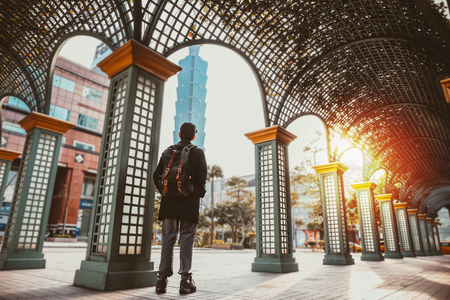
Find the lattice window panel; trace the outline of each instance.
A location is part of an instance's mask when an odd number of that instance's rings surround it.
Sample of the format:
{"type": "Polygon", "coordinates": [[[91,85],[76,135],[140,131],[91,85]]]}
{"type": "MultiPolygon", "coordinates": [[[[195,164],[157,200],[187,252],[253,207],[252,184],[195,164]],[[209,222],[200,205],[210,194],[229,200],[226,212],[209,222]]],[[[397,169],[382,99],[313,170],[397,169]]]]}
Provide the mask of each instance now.
{"type": "Polygon", "coordinates": [[[106,122],[107,127],[103,138],[104,142],[104,146],[101,169],[99,176],[98,187],[98,194],[96,198],[96,210],[95,210],[93,234],[91,249],[91,254],[103,255],[107,253],[109,235],[113,200],[114,198],[114,189],[118,166],[117,165],[117,159],[120,147],[121,130],[124,125],[123,118],[128,77],[126,73],[122,76],[117,78],[112,85],[112,94],[106,122]]]}
{"type": "Polygon", "coordinates": [[[431,249],[432,250],[436,249],[434,241],[433,230],[432,226],[433,226],[431,222],[426,222],[427,229],[428,233],[428,237],[431,249]]]}
{"type": "Polygon", "coordinates": [[[119,254],[134,255],[140,255],[143,251],[145,213],[147,209],[147,195],[148,179],[151,177],[148,172],[151,158],[152,131],[155,114],[155,105],[157,93],[157,84],[143,76],[139,76],[138,80],[132,127],[125,188],[125,193],[122,216],[119,250],[119,254]]]}
{"type": "Polygon", "coordinates": [[[428,236],[427,232],[426,223],[425,219],[419,219],[420,232],[421,234],[423,245],[424,251],[430,251],[429,239],[428,236]]]}
{"type": "Polygon", "coordinates": [[[372,219],[370,207],[371,193],[368,191],[362,191],[359,193],[360,207],[360,211],[361,215],[360,217],[363,235],[363,241],[365,248],[365,252],[375,252],[374,235],[372,223],[372,219]]]}
{"type": "Polygon", "coordinates": [[[344,189],[343,185],[342,176],[337,175],[338,188],[340,212],[340,219],[342,235],[342,239],[345,244],[343,246],[344,253],[346,253],[350,250],[348,248],[347,237],[347,232],[346,227],[347,229],[345,207],[346,209],[344,195],[343,193],[344,189]]]}
{"type": "Polygon", "coordinates": [[[433,232],[434,240],[436,247],[437,251],[440,252],[441,250],[439,239],[439,235],[437,227],[433,225],[433,232]]]}
{"type": "Polygon", "coordinates": [[[340,233],[338,209],[336,199],[336,188],[335,184],[334,175],[323,175],[324,193],[325,202],[326,210],[325,208],[326,213],[327,227],[328,236],[326,240],[328,244],[330,252],[335,252],[340,253],[341,238],[340,233]]]}
{"type": "Polygon", "coordinates": [[[398,228],[402,243],[401,242],[402,247],[402,251],[411,251],[411,247],[409,238],[408,237],[408,225],[406,217],[406,213],[404,209],[397,209],[397,216],[399,228],[398,228]]]}
{"type": "MultiPolygon", "coordinates": [[[[42,133],[39,138],[35,159],[30,180],[30,184],[25,202],[24,214],[21,222],[21,226],[18,239],[17,249],[37,249],[39,241],[39,236],[43,219],[44,207],[48,189],[48,183],[50,176],[55,148],[56,147],[57,137],[54,135],[42,133]]],[[[15,197],[12,219],[16,222],[17,214],[20,200],[21,192],[15,197]]],[[[31,137],[27,141],[27,152],[24,156],[24,160],[28,163],[29,153],[31,149],[33,138],[31,137]]],[[[26,170],[27,163],[25,163],[21,170],[21,175],[23,177],[26,170]]],[[[19,186],[23,188],[24,178],[20,179],[19,186]]],[[[8,234],[12,234],[12,227],[8,234]]]]}
{"type": "Polygon", "coordinates": [[[260,191],[260,216],[261,224],[260,228],[261,246],[261,254],[275,254],[275,208],[274,181],[273,158],[273,152],[272,145],[266,144],[258,147],[259,157],[260,191]]]}
{"type": "Polygon", "coordinates": [[[0,161],[0,188],[3,184],[4,178],[6,171],[6,167],[7,169],[8,162],[2,161],[0,161]]]}
{"type": "Polygon", "coordinates": [[[385,236],[384,237],[386,249],[388,251],[394,251],[397,249],[395,245],[394,229],[392,211],[390,202],[386,201],[387,202],[381,202],[380,208],[382,211],[383,222],[385,231],[384,232],[385,236]]]}
{"type": "Polygon", "coordinates": [[[421,252],[422,250],[421,242],[420,241],[419,230],[417,222],[417,218],[415,215],[411,214],[409,216],[409,220],[411,232],[411,234],[413,246],[414,251],[421,252]]]}
{"type": "Polygon", "coordinates": [[[286,148],[278,143],[277,147],[278,163],[278,184],[279,188],[280,222],[281,253],[285,254],[289,253],[289,249],[291,234],[290,235],[289,224],[290,221],[289,217],[288,194],[287,187],[288,181],[286,177],[287,171],[286,148]]]}

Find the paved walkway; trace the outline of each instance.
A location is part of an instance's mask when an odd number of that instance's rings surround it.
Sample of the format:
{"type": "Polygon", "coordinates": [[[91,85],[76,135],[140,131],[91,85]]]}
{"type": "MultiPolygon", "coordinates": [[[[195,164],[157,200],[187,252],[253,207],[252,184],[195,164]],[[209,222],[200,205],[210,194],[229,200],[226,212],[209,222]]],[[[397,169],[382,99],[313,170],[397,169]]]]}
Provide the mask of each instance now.
{"type": "MultiPolygon", "coordinates": [[[[213,299],[283,299],[446,299],[450,299],[450,256],[440,256],[397,259],[389,259],[382,262],[364,262],[360,260],[360,254],[352,254],[355,260],[355,265],[347,266],[326,266],[322,264],[323,253],[313,253],[309,250],[298,250],[294,255],[301,271],[295,273],[277,274],[251,272],[251,264],[255,255],[255,250],[232,251],[204,249],[194,250],[194,279],[198,288],[198,292],[188,295],[178,295],[179,275],[174,276],[169,279],[168,293],[159,296],[154,292],[154,287],[104,292],[73,286],[74,270],[79,269],[81,260],[85,259],[85,244],[74,244],[70,245],[52,244],[46,242],[44,248],[45,257],[47,265],[46,269],[0,271],[0,299],[213,299]]],[[[153,249],[152,259],[157,267],[160,258],[159,249],[153,249]]],[[[177,257],[173,266],[179,266],[177,257]]]]}

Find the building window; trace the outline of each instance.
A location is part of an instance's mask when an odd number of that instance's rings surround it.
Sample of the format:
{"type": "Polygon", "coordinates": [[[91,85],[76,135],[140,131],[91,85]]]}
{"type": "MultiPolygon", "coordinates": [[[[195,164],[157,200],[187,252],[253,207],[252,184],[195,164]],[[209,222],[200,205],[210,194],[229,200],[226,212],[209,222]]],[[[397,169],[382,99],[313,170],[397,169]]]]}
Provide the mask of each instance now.
{"type": "Polygon", "coordinates": [[[26,132],[19,124],[11,122],[5,120],[3,123],[3,129],[19,133],[26,134],[26,132]]]}
{"type": "Polygon", "coordinates": [[[99,103],[103,102],[102,101],[102,92],[97,91],[88,87],[84,86],[82,96],[89,99],[99,103]]]}
{"type": "Polygon", "coordinates": [[[73,93],[75,91],[75,87],[76,83],[75,82],[63,77],[58,75],[54,75],[53,78],[53,86],[55,86],[73,93]]]}
{"type": "Polygon", "coordinates": [[[78,118],[77,124],[81,126],[86,127],[93,130],[97,130],[98,122],[98,120],[97,119],[80,114],[78,118]]]}
{"type": "Polygon", "coordinates": [[[81,196],[84,198],[93,198],[94,196],[95,182],[95,178],[93,178],[85,177],[83,181],[82,190],[81,196]]]}
{"type": "Polygon", "coordinates": [[[9,97],[8,104],[12,106],[16,106],[17,107],[25,110],[30,112],[30,110],[28,106],[21,100],[15,97],[11,97],[13,96],[9,97]]]}
{"type": "Polygon", "coordinates": [[[74,142],[74,146],[78,148],[86,150],[93,151],[95,150],[95,146],[93,145],[78,141],[75,140],[74,142]]]}
{"type": "Polygon", "coordinates": [[[66,109],[53,105],[50,105],[50,111],[49,115],[55,118],[65,121],[69,121],[69,119],[70,111],[66,109]]]}

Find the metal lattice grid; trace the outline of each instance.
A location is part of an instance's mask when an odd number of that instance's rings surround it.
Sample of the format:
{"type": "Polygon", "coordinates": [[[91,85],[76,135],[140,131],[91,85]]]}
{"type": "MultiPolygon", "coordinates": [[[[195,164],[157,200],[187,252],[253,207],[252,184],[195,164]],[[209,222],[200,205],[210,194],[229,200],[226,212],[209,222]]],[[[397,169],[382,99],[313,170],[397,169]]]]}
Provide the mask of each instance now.
{"type": "Polygon", "coordinates": [[[421,236],[422,238],[424,251],[427,252],[431,251],[430,247],[428,234],[426,226],[426,222],[425,219],[419,219],[419,224],[421,236]]]}
{"type": "Polygon", "coordinates": [[[409,221],[413,246],[415,252],[422,252],[422,246],[420,240],[418,222],[417,216],[413,214],[409,214],[409,221]]]}
{"type": "Polygon", "coordinates": [[[394,251],[397,249],[395,243],[395,239],[394,235],[395,235],[393,220],[392,209],[391,204],[389,201],[385,201],[380,203],[380,209],[382,212],[382,220],[384,228],[384,237],[386,249],[388,251],[394,251]]]}
{"type": "Polygon", "coordinates": [[[107,254],[108,242],[108,238],[110,231],[110,227],[112,208],[114,196],[114,189],[118,166],[117,163],[120,146],[121,130],[123,126],[123,118],[128,75],[125,74],[118,77],[111,83],[112,91],[110,92],[112,95],[108,110],[109,114],[105,122],[107,127],[103,138],[104,148],[101,169],[99,177],[96,200],[96,208],[94,218],[93,236],[91,240],[91,248],[90,250],[92,254],[103,255],[107,254]]]}
{"type": "Polygon", "coordinates": [[[143,239],[145,224],[145,213],[147,209],[147,205],[148,191],[147,192],[149,173],[150,157],[152,141],[152,131],[154,119],[157,88],[157,84],[142,75],[138,77],[136,100],[135,102],[131,135],[129,156],[127,166],[127,171],[124,202],[122,215],[121,230],[119,248],[119,254],[134,255],[139,255],[143,253],[143,239]]]}
{"type": "Polygon", "coordinates": [[[3,185],[4,181],[5,174],[7,170],[8,163],[9,162],[5,161],[0,160],[0,188],[3,185]]]}
{"type": "Polygon", "coordinates": [[[364,237],[363,241],[365,248],[365,252],[375,252],[374,235],[372,223],[372,217],[370,207],[371,193],[368,191],[362,191],[359,193],[360,207],[360,211],[361,215],[360,217],[363,236],[364,237]]]}
{"type": "Polygon", "coordinates": [[[330,253],[341,253],[341,239],[340,228],[339,226],[340,222],[338,214],[338,209],[337,205],[336,196],[335,175],[331,174],[329,175],[325,174],[323,177],[324,191],[326,218],[327,234],[326,241],[329,247],[330,253]]]}
{"type": "Polygon", "coordinates": [[[273,151],[271,143],[258,146],[259,159],[260,201],[260,217],[261,223],[259,235],[261,239],[261,254],[275,254],[275,202],[274,204],[275,199],[273,183],[274,179],[273,162],[273,151]]]}
{"type": "Polygon", "coordinates": [[[398,219],[398,224],[399,234],[401,239],[402,251],[411,251],[411,247],[410,242],[408,235],[408,225],[406,217],[406,213],[404,209],[397,209],[396,211],[396,215],[398,219]]]}
{"type": "Polygon", "coordinates": [[[281,254],[288,254],[290,249],[291,241],[291,234],[289,228],[290,217],[288,201],[287,187],[288,181],[286,177],[287,175],[287,151],[285,146],[278,144],[277,147],[277,152],[278,160],[277,158],[278,168],[278,177],[279,199],[279,208],[280,228],[281,250],[281,254]]]}

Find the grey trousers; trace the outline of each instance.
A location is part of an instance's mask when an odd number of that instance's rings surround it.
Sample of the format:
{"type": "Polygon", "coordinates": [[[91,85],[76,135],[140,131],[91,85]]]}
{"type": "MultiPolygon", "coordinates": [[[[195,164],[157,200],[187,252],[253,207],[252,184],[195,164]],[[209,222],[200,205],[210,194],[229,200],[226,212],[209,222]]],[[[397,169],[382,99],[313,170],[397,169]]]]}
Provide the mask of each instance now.
{"type": "Polygon", "coordinates": [[[162,236],[161,259],[158,272],[159,278],[164,279],[173,275],[173,252],[178,233],[180,234],[178,242],[180,246],[180,268],[178,272],[181,276],[182,279],[188,279],[192,273],[190,273],[192,262],[193,245],[197,227],[197,223],[194,223],[173,218],[175,219],[164,219],[162,227],[162,236]]]}

